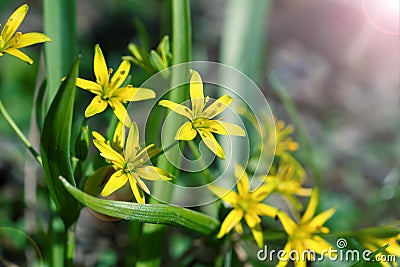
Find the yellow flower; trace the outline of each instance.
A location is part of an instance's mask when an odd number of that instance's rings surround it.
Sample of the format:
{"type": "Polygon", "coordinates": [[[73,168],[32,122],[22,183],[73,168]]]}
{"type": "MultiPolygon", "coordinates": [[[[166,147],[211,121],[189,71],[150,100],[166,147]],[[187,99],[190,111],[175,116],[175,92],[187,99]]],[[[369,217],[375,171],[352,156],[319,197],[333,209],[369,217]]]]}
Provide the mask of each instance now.
{"type": "MultiPolygon", "coordinates": [[[[116,152],[105,139],[105,138],[95,131],[92,133],[94,138],[94,145],[100,150],[100,155],[106,159],[106,161],[112,163],[115,170],[115,172],[110,178],[101,192],[102,196],[107,196],[119,189],[129,181],[130,186],[137,202],[140,203],[145,203],[145,200],[143,191],[150,195],[150,192],[146,184],[140,179],[155,180],[168,180],[173,178],[173,175],[157,167],[144,165],[152,154],[156,152],[153,144],[141,149],[139,145],[139,133],[138,128],[135,122],[132,122],[125,145],[125,149],[123,153],[116,152]]],[[[123,136],[118,133],[115,135],[123,136]]],[[[124,147],[123,143],[118,143],[120,144],[124,147]]],[[[122,140],[116,142],[124,142],[122,140]]]]}
{"type": "Polygon", "coordinates": [[[277,193],[283,196],[293,204],[296,208],[301,209],[302,207],[301,203],[293,195],[302,196],[310,196],[311,192],[311,188],[303,188],[302,185],[304,181],[305,176],[305,172],[303,168],[294,158],[287,154],[281,158],[279,162],[278,169],[274,172],[270,173],[263,178],[265,186],[265,190],[267,190],[272,193],[277,193]]]}
{"type": "Polygon", "coordinates": [[[208,148],[215,154],[222,159],[225,159],[224,151],[213,135],[212,133],[216,133],[224,135],[246,136],[243,129],[237,125],[216,119],[215,121],[211,119],[220,114],[229,106],[232,101],[231,97],[227,95],[222,96],[206,108],[205,106],[209,98],[204,99],[203,90],[203,84],[200,75],[195,71],[191,69],[190,94],[192,109],[168,100],[163,100],[159,102],[159,105],[166,107],[178,114],[187,117],[190,121],[186,122],[179,128],[175,137],[176,140],[193,140],[198,133],[208,148]]]}
{"type": "Polygon", "coordinates": [[[10,17],[1,32],[0,39],[0,56],[3,56],[3,53],[7,53],[16,57],[32,65],[33,60],[24,53],[18,49],[29,46],[34,44],[46,42],[51,41],[51,39],[42,33],[33,32],[24,34],[16,31],[24,19],[28,11],[28,5],[24,4],[17,9],[10,17]]]}
{"type": "Polygon", "coordinates": [[[264,216],[275,217],[278,211],[276,208],[260,203],[270,193],[261,186],[255,190],[250,192],[250,187],[247,174],[243,168],[237,163],[235,170],[235,177],[237,181],[237,186],[238,192],[230,191],[224,188],[212,185],[208,185],[210,190],[224,201],[229,203],[233,206],[233,210],[229,213],[223,222],[217,237],[220,238],[229,232],[234,226],[237,233],[242,233],[243,230],[240,221],[244,218],[252,233],[257,244],[260,249],[263,245],[263,238],[261,226],[261,220],[259,216],[264,216]]]}
{"type": "Polygon", "coordinates": [[[129,126],[130,122],[129,116],[125,121],[125,119],[127,112],[123,104],[129,101],[139,101],[156,97],[153,90],[141,88],[135,88],[130,85],[124,87],[120,87],[126,79],[129,73],[131,65],[129,61],[123,60],[115,74],[110,78],[112,70],[107,68],[106,62],[101,49],[98,44],[95,46],[94,67],[94,71],[96,78],[96,82],[91,81],[80,78],[77,78],[76,82],[76,86],[93,93],[96,95],[88,106],[85,111],[85,117],[89,117],[102,112],[106,109],[108,105],[112,108],[117,118],[122,122],[129,126]]]}
{"type": "Polygon", "coordinates": [[[282,255],[281,260],[277,266],[280,267],[286,266],[289,260],[289,256],[295,257],[299,256],[294,263],[296,267],[306,267],[306,260],[312,260],[312,254],[303,253],[304,251],[311,250],[318,254],[322,254],[324,250],[328,251],[332,246],[317,234],[321,233],[325,234],[329,233],[329,229],[322,225],[335,213],[335,208],[332,208],[314,216],[319,200],[319,191],[315,188],[312,192],[308,206],[299,223],[297,223],[290,218],[285,212],[280,211],[277,215],[281,222],[288,236],[288,241],[284,248],[285,254],[282,255]],[[292,251],[296,251],[296,255],[290,253],[292,251]],[[307,258],[303,258],[304,254],[307,258]]]}
{"type": "Polygon", "coordinates": [[[275,155],[282,156],[288,152],[292,152],[297,150],[299,146],[297,142],[292,139],[289,135],[294,132],[294,125],[288,125],[286,126],[284,121],[274,118],[275,122],[275,136],[270,134],[271,129],[273,129],[273,122],[272,118],[262,117],[262,124],[261,128],[262,134],[266,147],[272,147],[274,143],[276,143],[275,155]]]}

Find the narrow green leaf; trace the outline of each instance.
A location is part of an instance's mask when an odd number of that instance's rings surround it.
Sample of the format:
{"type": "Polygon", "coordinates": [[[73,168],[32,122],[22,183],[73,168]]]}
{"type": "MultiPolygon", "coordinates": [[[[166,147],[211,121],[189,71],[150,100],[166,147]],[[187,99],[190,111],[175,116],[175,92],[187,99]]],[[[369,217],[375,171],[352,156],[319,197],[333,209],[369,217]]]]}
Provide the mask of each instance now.
{"type": "Polygon", "coordinates": [[[48,88],[46,100],[46,112],[55,96],[59,87],[61,79],[68,71],[77,55],[77,31],[76,8],[76,0],[43,0],[43,21],[44,33],[50,37],[52,41],[45,44],[44,48],[46,67],[46,73],[48,88]]]}
{"type": "Polygon", "coordinates": [[[91,209],[106,215],[119,218],[143,223],[160,224],[166,224],[182,228],[205,235],[213,234],[219,228],[219,221],[204,214],[180,207],[163,204],[141,204],[130,202],[106,200],[95,197],[85,193],[69,183],[66,179],[60,177],[60,179],[69,193],[86,206],[91,209]]]}
{"type": "Polygon", "coordinates": [[[45,119],[41,137],[41,151],[46,182],[50,192],[50,194],[53,199],[62,219],[67,227],[73,223],[77,219],[79,212],[79,204],[64,188],[58,178],[61,175],[67,179],[70,183],[75,184],[70,158],[71,129],[76,91],[75,81],[78,75],[79,65],[80,60],[78,59],[73,66],[68,76],[62,83],[45,119]]]}
{"type": "Polygon", "coordinates": [[[43,124],[45,115],[44,110],[44,104],[47,86],[47,84],[46,80],[44,81],[43,81],[38,91],[35,102],[35,110],[36,122],[39,130],[40,129],[41,131],[43,124]]]}

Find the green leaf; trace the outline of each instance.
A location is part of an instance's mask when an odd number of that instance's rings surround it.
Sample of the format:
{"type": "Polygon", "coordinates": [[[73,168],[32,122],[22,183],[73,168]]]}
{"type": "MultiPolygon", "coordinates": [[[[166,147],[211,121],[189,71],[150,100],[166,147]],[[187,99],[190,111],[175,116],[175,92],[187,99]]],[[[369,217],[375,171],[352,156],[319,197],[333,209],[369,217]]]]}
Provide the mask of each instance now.
{"type": "Polygon", "coordinates": [[[46,74],[48,89],[46,100],[46,112],[55,96],[59,87],[61,79],[68,71],[71,65],[73,64],[77,54],[77,31],[76,0],[43,0],[43,23],[44,33],[50,37],[53,40],[44,44],[44,50],[46,66],[46,74]]]}
{"type": "Polygon", "coordinates": [[[61,176],[60,179],[70,194],[72,195],[84,205],[93,210],[109,216],[143,223],[160,224],[166,224],[182,228],[205,235],[209,235],[215,233],[219,226],[219,221],[204,214],[180,207],[163,204],[141,204],[130,202],[106,200],[95,197],[85,193],[69,183],[69,182],[61,176]]]}
{"type": "Polygon", "coordinates": [[[68,76],[62,83],[51,105],[48,113],[45,119],[41,137],[41,151],[46,182],[51,196],[55,203],[57,209],[66,226],[67,227],[73,223],[77,218],[79,214],[79,204],[65,189],[58,178],[61,175],[67,179],[70,183],[75,184],[70,158],[71,131],[74,105],[76,92],[75,82],[78,75],[79,65],[80,60],[78,59],[73,66],[68,76]]]}
{"type": "Polygon", "coordinates": [[[40,130],[42,129],[44,119],[45,115],[44,110],[44,104],[47,86],[47,84],[46,80],[44,81],[43,81],[38,91],[35,102],[35,109],[36,115],[35,113],[37,125],[40,130]]]}

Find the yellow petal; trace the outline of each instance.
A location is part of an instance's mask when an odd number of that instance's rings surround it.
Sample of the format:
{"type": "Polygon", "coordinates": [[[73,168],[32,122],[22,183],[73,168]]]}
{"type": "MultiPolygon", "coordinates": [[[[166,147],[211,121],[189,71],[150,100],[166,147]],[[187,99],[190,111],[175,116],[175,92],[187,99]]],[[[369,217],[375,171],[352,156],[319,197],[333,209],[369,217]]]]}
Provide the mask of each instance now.
{"type": "Polygon", "coordinates": [[[130,168],[132,169],[138,166],[142,165],[148,161],[149,161],[149,151],[153,150],[155,146],[153,145],[155,144],[150,144],[145,148],[141,150],[131,162],[129,162],[130,168]]]}
{"type": "Polygon", "coordinates": [[[156,95],[154,91],[150,89],[142,88],[137,88],[129,86],[121,88],[120,88],[114,91],[113,93],[113,97],[115,97],[119,99],[119,101],[123,102],[132,101],[140,101],[155,98],[156,95]]]}
{"type": "Polygon", "coordinates": [[[292,235],[297,228],[298,226],[285,212],[281,211],[280,210],[277,214],[277,215],[283,226],[285,230],[288,235],[292,235]]]}
{"type": "Polygon", "coordinates": [[[115,89],[119,88],[126,79],[129,73],[131,65],[129,61],[125,60],[123,60],[120,65],[116,72],[114,73],[112,79],[111,77],[110,87],[115,89]]]}
{"type": "Polygon", "coordinates": [[[246,136],[246,134],[244,130],[239,126],[235,124],[227,122],[215,120],[207,120],[204,126],[209,128],[210,131],[213,132],[224,135],[241,136],[246,136]]]}
{"type": "Polygon", "coordinates": [[[221,226],[220,230],[217,236],[217,238],[220,238],[230,231],[233,227],[239,223],[243,217],[243,211],[235,209],[233,209],[227,216],[223,222],[221,226]]]}
{"type": "Polygon", "coordinates": [[[124,153],[125,153],[125,158],[127,162],[129,162],[134,159],[139,149],[139,131],[136,122],[132,122],[131,126],[130,127],[124,153]]]}
{"type": "Polygon", "coordinates": [[[241,196],[245,196],[249,194],[250,185],[249,184],[248,176],[245,170],[241,165],[236,163],[235,168],[235,177],[237,181],[237,186],[239,195],[241,196]]]}
{"type": "Polygon", "coordinates": [[[312,189],[310,188],[301,188],[295,193],[298,197],[299,196],[307,197],[311,195],[312,191],[312,189]]]}
{"type": "Polygon", "coordinates": [[[267,183],[263,184],[253,191],[252,190],[251,195],[254,200],[254,201],[259,202],[266,198],[273,190],[275,186],[273,183],[267,183]]]}
{"type": "Polygon", "coordinates": [[[240,222],[235,225],[235,230],[237,233],[242,234],[243,232],[243,228],[240,222]]]}
{"type": "Polygon", "coordinates": [[[10,40],[12,36],[20,25],[24,19],[29,9],[27,4],[24,4],[14,11],[4,26],[3,31],[2,29],[1,35],[4,41],[6,41],[10,40]]]}
{"type": "Polygon", "coordinates": [[[232,101],[232,99],[231,97],[227,95],[223,95],[215,101],[200,114],[200,117],[211,118],[212,118],[218,115],[224,111],[229,105],[232,101]]]}
{"type": "Polygon", "coordinates": [[[261,216],[267,216],[273,218],[275,218],[277,214],[278,210],[278,209],[262,203],[257,203],[252,207],[251,211],[261,216]]]}
{"type": "Polygon", "coordinates": [[[121,102],[112,100],[109,100],[108,102],[113,110],[114,113],[119,120],[119,121],[123,122],[126,126],[130,127],[131,123],[132,123],[130,118],[124,106],[121,102]]]}
{"type": "Polygon", "coordinates": [[[176,140],[192,140],[196,137],[197,133],[196,130],[194,130],[192,126],[192,122],[188,121],[189,122],[184,123],[178,130],[175,137],[176,140]]]}
{"type": "Polygon", "coordinates": [[[131,174],[134,179],[136,183],[139,187],[140,188],[145,192],[148,194],[150,194],[150,191],[147,186],[135,172],[131,172],[131,174]]]}
{"type": "Polygon", "coordinates": [[[186,117],[191,120],[193,119],[193,111],[188,108],[180,104],[167,100],[161,100],[159,103],[159,105],[163,106],[169,109],[178,114],[186,117]]]}
{"type": "Polygon", "coordinates": [[[102,90],[102,86],[99,84],[92,81],[80,78],[77,78],[76,81],[76,86],[88,91],[89,91],[96,94],[100,95],[102,90]]]}
{"type": "Polygon", "coordinates": [[[32,32],[30,33],[23,34],[16,36],[10,41],[14,44],[12,44],[12,48],[20,48],[29,46],[34,44],[46,42],[51,41],[51,39],[43,33],[32,32]]]}
{"type": "Polygon", "coordinates": [[[319,254],[321,254],[325,251],[323,250],[327,251],[333,248],[333,246],[329,243],[320,237],[318,236],[314,236],[311,240],[311,238],[304,240],[304,243],[307,248],[308,249],[314,251],[319,254]]]}
{"type": "Polygon", "coordinates": [[[285,254],[281,255],[280,256],[280,260],[276,267],[284,267],[288,264],[289,260],[289,254],[293,248],[292,247],[290,242],[287,242],[287,243],[283,249],[284,252],[285,250],[285,254]]]}
{"type": "Polygon", "coordinates": [[[154,181],[161,180],[169,180],[173,178],[174,178],[174,176],[166,171],[158,167],[152,166],[144,166],[142,167],[138,167],[134,169],[134,172],[142,178],[145,179],[154,181]]]}
{"type": "Polygon", "coordinates": [[[263,239],[263,235],[261,225],[262,224],[258,223],[249,229],[251,230],[251,231],[255,240],[257,245],[260,249],[263,248],[264,244],[263,239]]]}
{"type": "Polygon", "coordinates": [[[128,176],[121,170],[119,170],[112,175],[106,184],[101,193],[102,196],[107,196],[124,186],[128,180],[128,176]]]}
{"type": "Polygon", "coordinates": [[[107,102],[101,99],[101,97],[97,95],[98,96],[95,96],[85,111],[85,117],[87,118],[99,113],[103,112],[106,108],[107,106],[107,102]]]}
{"type": "Polygon", "coordinates": [[[120,168],[124,168],[125,164],[126,163],[124,158],[110,146],[100,134],[96,132],[92,132],[93,137],[95,138],[93,141],[94,144],[100,152],[100,155],[111,162],[116,165],[120,168]]]}
{"type": "Polygon", "coordinates": [[[7,53],[16,57],[28,63],[28,64],[32,64],[33,62],[33,60],[28,56],[24,53],[17,49],[11,48],[9,48],[3,51],[3,52],[7,53]]]}
{"type": "Polygon", "coordinates": [[[337,208],[332,208],[330,209],[325,211],[319,214],[310,220],[309,224],[307,224],[311,227],[316,228],[321,226],[335,213],[336,209],[337,208]]]}
{"type": "Polygon", "coordinates": [[[97,141],[106,143],[106,139],[99,133],[95,131],[93,131],[92,134],[93,136],[97,141]]]}
{"type": "Polygon", "coordinates": [[[138,203],[145,204],[145,197],[143,192],[144,191],[140,189],[136,183],[136,180],[131,176],[129,177],[129,181],[131,188],[131,189],[137,202],[138,203]]]}
{"type": "Polygon", "coordinates": [[[306,261],[301,259],[301,252],[300,254],[300,258],[299,260],[294,262],[294,266],[297,267],[307,267],[307,263],[306,261]]]}
{"type": "Polygon", "coordinates": [[[208,185],[208,187],[213,194],[214,194],[224,201],[229,203],[233,205],[237,203],[238,201],[238,196],[236,192],[223,188],[218,186],[212,185],[208,185]]]}
{"type": "Polygon", "coordinates": [[[223,149],[219,144],[211,132],[205,130],[201,130],[199,129],[198,131],[202,139],[207,147],[216,155],[220,158],[223,159],[225,159],[225,154],[223,149]]]}
{"type": "Polygon", "coordinates": [[[124,145],[125,135],[125,128],[123,123],[119,121],[114,132],[112,143],[113,147],[116,147],[122,150],[124,145]]]}
{"type": "Polygon", "coordinates": [[[308,205],[305,212],[300,221],[302,222],[306,222],[310,220],[314,215],[318,205],[319,199],[319,192],[318,188],[315,187],[312,192],[308,205]]]}
{"type": "Polygon", "coordinates": [[[99,82],[102,86],[108,85],[109,79],[109,70],[108,70],[104,56],[100,47],[97,43],[95,47],[94,66],[94,71],[96,78],[98,84],[99,82]]]}
{"type": "Polygon", "coordinates": [[[198,72],[191,70],[191,74],[192,74],[190,82],[190,96],[192,105],[192,109],[194,113],[194,117],[198,117],[199,115],[202,111],[204,107],[204,103],[203,86],[202,80],[198,72]]]}
{"type": "Polygon", "coordinates": [[[261,222],[261,221],[260,217],[250,212],[246,211],[245,215],[244,216],[246,222],[249,227],[252,228],[254,227],[261,222]]]}

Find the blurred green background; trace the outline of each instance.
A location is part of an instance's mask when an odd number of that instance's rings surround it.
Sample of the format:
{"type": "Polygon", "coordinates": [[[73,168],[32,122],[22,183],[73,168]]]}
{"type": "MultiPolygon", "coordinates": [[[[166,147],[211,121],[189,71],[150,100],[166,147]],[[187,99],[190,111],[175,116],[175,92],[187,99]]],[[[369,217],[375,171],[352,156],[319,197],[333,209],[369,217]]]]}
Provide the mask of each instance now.
{"type": "MultiPolygon", "coordinates": [[[[399,32],[399,12],[382,8],[379,18],[375,13],[379,6],[375,7],[367,1],[346,1],[342,0],[316,1],[298,0],[254,1],[192,0],[191,4],[192,14],[192,59],[224,62],[237,68],[251,77],[263,91],[277,117],[290,123],[292,119],[268,80],[271,73],[280,80],[298,108],[298,113],[313,150],[312,161],[321,174],[324,191],[320,209],[337,205],[338,211],[328,223],[332,230],[348,230],[388,223],[400,219],[400,119],[400,67],[399,36],[389,32],[399,32]],[[254,16],[244,16],[245,12],[254,12],[254,16]],[[242,38],[239,44],[235,37],[242,38]]],[[[92,64],[94,44],[100,44],[110,66],[116,67],[122,56],[129,54],[127,47],[130,42],[135,42],[147,50],[154,48],[165,34],[171,35],[169,2],[165,1],[115,0],[78,0],[78,52],[83,55],[79,76],[90,79],[94,77],[92,64]]],[[[1,116],[0,119],[0,226],[20,227],[24,225],[33,236],[38,236],[45,231],[48,212],[42,208],[47,201],[43,177],[32,160],[1,116]],[[38,184],[32,183],[37,178],[38,184]]],[[[13,117],[25,133],[29,133],[34,92],[44,74],[42,45],[24,50],[36,61],[32,67],[7,54],[0,58],[0,97],[13,117]]],[[[82,239],[76,245],[81,249],[77,254],[78,261],[88,266],[113,266],[118,260],[118,255],[127,250],[126,222],[110,223],[97,220],[85,210],[77,227],[82,239]],[[94,226],[91,232],[85,231],[85,224],[94,226]]],[[[42,31],[41,0],[27,1],[31,9],[20,30],[24,32],[42,31]]],[[[168,251],[170,258],[177,258],[185,252],[189,239],[185,233],[173,230],[168,251]]],[[[26,1],[2,0],[0,4],[0,21],[2,25],[15,8],[26,1]]],[[[90,94],[78,89],[77,112],[83,112],[90,100],[90,94]]],[[[132,73],[137,86],[149,76],[135,65],[132,73]]],[[[296,155],[308,171],[308,156],[300,144],[300,150],[296,155]]],[[[33,144],[38,137],[31,131],[33,144]]],[[[93,125],[102,123],[93,119],[93,125]]],[[[35,240],[45,243],[45,238],[35,240]]],[[[307,185],[314,184],[311,178],[307,185]]]]}

